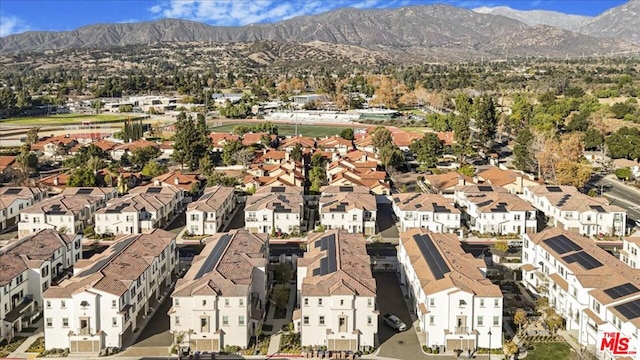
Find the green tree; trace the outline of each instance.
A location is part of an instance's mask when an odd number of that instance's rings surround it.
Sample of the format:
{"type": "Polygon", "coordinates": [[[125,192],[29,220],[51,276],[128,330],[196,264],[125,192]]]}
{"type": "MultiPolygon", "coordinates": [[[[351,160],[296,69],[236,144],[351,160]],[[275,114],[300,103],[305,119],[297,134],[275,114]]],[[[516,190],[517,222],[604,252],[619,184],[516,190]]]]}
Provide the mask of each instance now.
{"type": "Polygon", "coordinates": [[[212,174],[215,168],[215,166],[214,161],[210,155],[210,154],[206,153],[202,158],[199,163],[199,167],[200,173],[206,176],[208,176],[212,174]]]}
{"type": "Polygon", "coordinates": [[[145,146],[147,147],[138,148],[134,149],[131,155],[130,160],[131,164],[132,164],[139,168],[143,167],[151,161],[159,157],[160,155],[160,151],[158,147],[152,146],[145,146]]]}
{"type": "Polygon", "coordinates": [[[340,135],[343,139],[348,140],[353,140],[355,139],[354,134],[354,132],[352,128],[346,128],[342,130],[340,135]]]}
{"type": "Polygon", "coordinates": [[[388,144],[378,149],[378,155],[381,161],[385,168],[385,169],[389,170],[391,167],[396,168],[402,165],[404,161],[404,155],[402,151],[396,146],[392,144],[388,144]]]}
{"type": "Polygon", "coordinates": [[[620,169],[616,169],[614,173],[617,178],[621,180],[629,181],[632,177],[632,173],[630,169],[631,168],[618,168],[620,169]]]}
{"type": "Polygon", "coordinates": [[[312,155],[311,160],[311,166],[314,167],[319,167],[324,168],[325,166],[328,161],[321,153],[317,152],[312,155]]]}
{"type": "Polygon", "coordinates": [[[38,134],[41,128],[37,127],[31,127],[28,131],[26,137],[26,141],[24,142],[28,145],[32,145],[38,142],[39,138],[38,134]]]}
{"type": "Polygon", "coordinates": [[[244,146],[241,141],[237,140],[231,140],[233,141],[228,141],[224,144],[223,148],[222,159],[225,165],[235,165],[237,161],[234,155],[244,148],[244,146]]]}
{"type": "Polygon", "coordinates": [[[534,137],[529,127],[528,126],[520,130],[515,140],[514,151],[514,165],[516,169],[530,172],[534,172],[536,169],[536,161],[535,154],[532,154],[531,149],[531,145],[534,139],[534,137]]]}
{"type": "Polygon", "coordinates": [[[467,165],[460,167],[457,171],[458,173],[469,177],[473,177],[475,174],[475,170],[477,169],[471,165],[467,165]]]}
{"type": "Polygon", "coordinates": [[[610,156],[615,159],[624,158],[632,160],[640,158],[640,130],[636,128],[630,128],[624,127],[607,137],[605,141],[610,156]]]}
{"type": "Polygon", "coordinates": [[[226,176],[223,172],[218,172],[216,171],[207,176],[207,186],[215,186],[217,185],[231,187],[236,186],[238,178],[226,176]]]}
{"type": "Polygon", "coordinates": [[[80,167],[75,169],[69,177],[68,182],[68,186],[73,187],[92,187],[96,186],[97,181],[96,180],[96,176],[92,170],[86,167],[80,167]]]}
{"type": "Polygon", "coordinates": [[[476,127],[478,131],[477,136],[480,146],[486,150],[490,149],[496,134],[497,124],[497,118],[495,110],[495,106],[493,98],[485,95],[478,100],[475,105],[475,109],[476,117],[475,115],[476,127]]]}
{"type": "Polygon", "coordinates": [[[427,133],[420,139],[414,140],[410,146],[410,150],[415,154],[416,158],[420,163],[429,168],[434,168],[444,151],[444,146],[435,133],[427,133]]]}
{"type": "Polygon", "coordinates": [[[132,112],[133,110],[133,106],[129,104],[124,104],[126,105],[120,105],[118,108],[119,112],[121,113],[125,113],[132,112]]]}
{"type": "Polygon", "coordinates": [[[96,112],[96,114],[99,114],[104,104],[99,100],[97,99],[93,101],[92,100],[91,106],[96,112]]]}
{"type": "Polygon", "coordinates": [[[168,170],[167,166],[158,162],[159,161],[150,161],[146,163],[142,169],[141,174],[145,176],[151,177],[155,177],[166,173],[168,170]]]}
{"type": "Polygon", "coordinates": [[[28,172],[35,170],[38,164],[38,159],[36,155],[30,151],[30,145],[22,145],[20,153],[16,157],[16,162],[19,164],[23,171],[28,172]]]}
{"type": "Polygon", "coordinates": [[[473,101],[467,94],[461,93],[455,96],[455,104],[456,110],[463,118],[467,120],[471,118],[473,111],[473,101]]]}
{"type": "Polygon", "coordinates": [[[0,89],[0,110],[6,110],[10,113],[16,106],[17,100],[14,91],[9,86],[5,86],[0,89]]]}
{"type": "Polygon", "coordinates": [[[292,160],[297,161],[302,161],[303,155],[302,147],[301,147],[300,143],[296,143],[296,144],[292,150],[290,156],[292,160]]]}
{"type": "Polygon", "coordinates": [[[33,105],[31,94],[25,89],[23,89],[18,92],[16,103],[17,107],[21,109],[28,109],[32,107],[33,105]]]}
{"type": "Polygon", "coordinates": [[[382,126],[377,126],[374,130],[372,134],[372,140],[373,144],[376,149],[380,149],[386,145],[393,144],[393,139],[390,131],[386,127],[382,126]]]}
{"type": "Polygon", "coordinates": [[[590,128],[585,131],[584,136],[584,142],[586,150],[594,150],[599,149],[603,146],[604,142],[604,138],[602,134],[598,131],[592,128],[590,128]]]}
{"type": "Polygon", "coordinates": [[[319,192],[321,188],[326,180],[326,173],[323,167],[314,167],[309,171],[310,191],[319,192]]]}
{"type": "Polygon", "coordinates": [[[210,151],[211,145],[211,139],[208,137],[209,133],[204,116],[198,113],[198,118],[195,122],[191,116],[187,117],[185,113],[181,112],[177,118],[176,129],[176,133],[174,137],[174,151],[172,155],[172,159],[183,166],[187,166],[191,170],[198,169],[200,160],[210,151]]]}
{"type": "Polygon", "coordinates": [[[65,165],[72,168],[77,167],[86,166],[90,158],[92,157],[105,160],[110,158],[110,156],[100,148],[93,144],[88,144],[90,145],[80,147],[74,156],[69,158],[65,161],[65,165]]]}

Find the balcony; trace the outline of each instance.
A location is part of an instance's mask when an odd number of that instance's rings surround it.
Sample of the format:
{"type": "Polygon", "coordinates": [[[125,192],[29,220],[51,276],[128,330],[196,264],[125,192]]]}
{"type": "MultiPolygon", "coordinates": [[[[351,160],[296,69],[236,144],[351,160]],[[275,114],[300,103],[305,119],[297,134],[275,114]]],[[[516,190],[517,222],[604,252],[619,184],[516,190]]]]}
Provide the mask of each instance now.
{"type": "Polygon", "coordinates": [[[457,327],[454,329],[454,333],[457,335],[465,335],[469,333],[469,328],[465,326],[459,326],[461,327],[457,327]]]}

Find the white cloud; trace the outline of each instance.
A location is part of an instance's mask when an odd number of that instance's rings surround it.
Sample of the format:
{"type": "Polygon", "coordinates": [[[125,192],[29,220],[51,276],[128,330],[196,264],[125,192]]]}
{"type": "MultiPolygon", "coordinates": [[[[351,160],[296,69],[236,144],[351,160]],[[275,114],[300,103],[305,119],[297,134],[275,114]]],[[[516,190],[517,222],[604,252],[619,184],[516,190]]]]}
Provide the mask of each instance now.
{"type": "Polygon", "coordinates": [[[21,19],[15,16],[3,14],[0,14],[0,37],[4,37],[12,34],[24,32],[29,30],[29,26],[21,19]]]}
{"type": "Polygon", "coordinates": [[[272,0],[166,0],[147,9],[156,17],[177,18],[198,21],[216,25],[232,26],[259,23],[271,23],[289,19],[296,16],[316,14],[343,7],[373,8],[403,6],[409,4],[413,0],[304,0],[294,1],[272,0]]]}

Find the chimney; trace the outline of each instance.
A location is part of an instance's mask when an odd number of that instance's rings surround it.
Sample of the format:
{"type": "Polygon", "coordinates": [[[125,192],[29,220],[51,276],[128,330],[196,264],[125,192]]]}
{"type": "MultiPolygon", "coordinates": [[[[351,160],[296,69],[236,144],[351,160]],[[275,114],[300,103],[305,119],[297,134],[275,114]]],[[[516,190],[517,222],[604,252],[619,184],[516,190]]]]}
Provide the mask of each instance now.
{"type": "Polygon", "coordinates": [[[174,183],[175,185],[179,185],[179,178],[176,176],[174,179],[174,183]]]}
{"type": "Polygon", "coordinates": [[[290,159],[290,153],[286,151],[285,152],[285,161],[289,161],[290,159]]]}
{"type": "Polygon", "coordinates": [[[332,155],[332,161],[335,161],[341,158],[339,153],[335,152],[333,152],[332,155]]]}
{"type": "Polygon", "coordinates": [[[57,186],[58,184],[59,186],[59,180],[57,175],[55,178],[54,176],[53,183],[53,184],[57,186]]]}
{"type": "Polygon", "coordinates": [[[267,152],[266,146],[264,149],[263,147],[263,154],[264,156],[267,152]]]}
{"type": "Polygon", "coordinates": [[[154,182],[154,186],[160,186],[160,181],[157,179],[155,179],[154,182]]]}
{"type": "Polygon", "coordinates": [[[466,182],[465,178],[460,176],[459,178],[458,176],[458,185],[466,185],[466,182]]]}

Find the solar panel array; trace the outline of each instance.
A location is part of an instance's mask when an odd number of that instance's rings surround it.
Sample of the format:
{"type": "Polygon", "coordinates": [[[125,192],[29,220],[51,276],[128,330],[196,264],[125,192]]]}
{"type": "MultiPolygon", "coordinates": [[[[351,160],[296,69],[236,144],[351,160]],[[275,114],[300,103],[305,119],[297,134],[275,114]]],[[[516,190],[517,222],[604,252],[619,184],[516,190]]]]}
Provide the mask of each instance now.
{"type": "Polygon", "coordinates": [[[339,204],[329,209],[329,212],[345,212],[346,210],[346,206],[350,203],[346,202],[340,202],[339,204]]]}
{"type": "Polygon", "coordinates": [[[582,248],[564,235],[558,235],[551,238],[542,241],[554,251],[559,254],[564,254],[569,252],[582,250],[582,248]]]}
{"type": "Polygon", "coordinates": [[[602,206],[598,205],[592,205],[589,207],[599,213],[604,213],[606,212],[602,206]]]}
{"type": "Polygon", "coordinates": [[[353,186],[340,186],[339,189],[340,192],[353,192],[354,190],[353,186]]]}
{"type": "Polygon", "coordinates": [[[630,283],[626,283],[626,284],[621,285],[611,288],[604,290],[604,291],[607,295],[613,299],[617,299],[628,295],[636,293],[640,291],[637,287],[630,283]]]}
{"type": "Polygon", "coordinates": [[[490,192],[494,191],[493,187],[491,186],[478,186],[478,190],[482,192],[490,192]]]}
{"type": "Polygon", "coordinates": [[[496,212],[503,213],[507,212],[507,203],[501,202],[499,202],[496,206],[490,209],[491,212],[496,212]]]}
{"type": "Polygon", "coordinates": [[[556,206],[560,207],[565,205],[567,201],[571,198],[572,195],[568,194],[566,194],[560,199],[556,205],[556,206]]]}
{"type": "Polygon", "coordinates": [[[147,189],[147,193],[160,193],[162,190],[162,188],[160,187],[151,187],[147,189]]]}
{"type": "Polygon", "coordinates": [[[112,245],[112,253],[107,257],[97,262],[88,269],[82,272],[77,276],[82,277],[90,275],[102,269],[106,265],[110,262],[116,257],[121,254],[124,249],[130,245],[133,241],[140,236],[131,236],[120,241],[112,245]]]}
{"type": "Polygon", "coordinates": [[[444,206],[439,205],[436,203],[432,203],[432,206],[434,210],[434,212],[439,213],[451,213],[451,210],[448,208],[444,206]]]}
{"type": "Polygon", "coordinates": [[[47,210],[47,214],[56,215],[62,215],[66,213],[67,212],[62,210],[60,205],[58,204],[54,204],[54,206],[53,204],[48,212],[47,210]]]}
{"type": "Polygon", "coordinates": [[[20,193],[22,189],[18,188],[8,188],[4,193],[4,195],[16,195],[20,193]]]}
{"type": "Polygon", "coordinates": [[[271,190],[272,193],[284,193],[286,189],[283,187],[272,187],[271,190]]]}
{"type": "Polygon", "coordinates": [[[417,244],[431,271],[433,275],[436,279],[440,279],[444,278],[444,274],[451,272],[449,267],[444,260],[444,259],[433,243],[432,239],[427,235],[421,235],[417,234],[413,236],[413,237],[417,244]]]}
{"type": "Polygon", "coordinates": [[[89,188],[81,188],[77,190],[76,195],[90,195],[93,191],[93,189],[89,188]]]}
{"type": "Polygon", "coordinates": [[[613,307],[625,317],[630,320],[640,317],[640,299],[629,302],[613,307]]]}
{"type": "Polygon", "coordinates": [[[556,186],[548,186],[546,187],[548,192],[562,192],[562,189],[560,187],[556,186]]]}
{"type": "Polygon", "coordinates": [[[209,254],[196,274],[194,279],[199,279],[207,273],[211,272],[219,261],[224,251],[231,240],[231,235],[222,235],[217,241],[213,249],[209,254]]]}
{"type": "Polygon", "coordinates": [[[566,262],[571,263],[576,262],[581,265],[584,269],[589,270],[597,268],[603,266],[603,264],[594,258],[590,255],[583,251],[578,252],[564,257],[563,258],[566,262]]]}
{"type": "Polygon", "coordinates": [[[114,208],[107,209],[106,208],[105,213],[121,213],[123,209],[124,209],[130,206],[132,204],[128,202],[124,202],[126,203],[117,204],[119,205],[114,208]]]}
{"type": "Polygon", "coordinates": [[[336,244],[335,234],[329,234],[314,242],[314,247],[317,248],[319,247],[321,251],[326,251],[326,256],[320,260],[320,266],[312,271],[313,276],[321,276],[332,273],[337,271],[336,244]]]}

